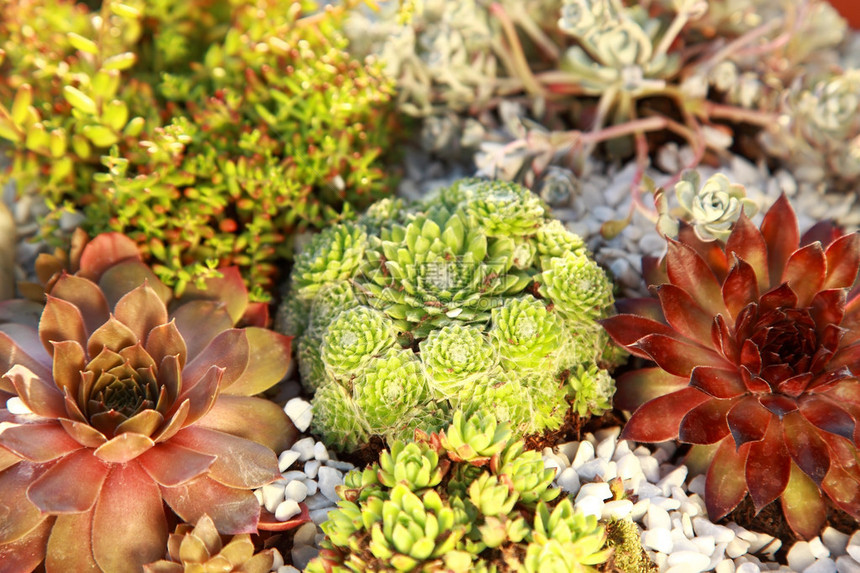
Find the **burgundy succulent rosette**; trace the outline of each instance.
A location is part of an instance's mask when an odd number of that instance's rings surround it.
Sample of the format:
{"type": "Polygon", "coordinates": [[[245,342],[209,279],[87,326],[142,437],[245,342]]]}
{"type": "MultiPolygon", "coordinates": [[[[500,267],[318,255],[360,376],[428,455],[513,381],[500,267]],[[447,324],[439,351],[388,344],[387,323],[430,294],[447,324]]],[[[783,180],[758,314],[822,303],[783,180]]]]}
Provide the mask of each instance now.
{"type": "Polygon", "coordinates": [[[742,215],[725,243],[700,241],[689,228],[682,229],[678,241],[669,239],[665,265],[662,284],[656,287],[658,298],[621,303],[622,309],[631,310],[602,322],[613,339],[635,356],[651,360],[657,365],[628,372],[617,381],[616,405],[634,412],[621,437],[646,443],[678,439],[709,455],[705,499],[711,520],[722,518],[749,494],[757,511],[778,498],[790,527],[805,539],[817,535],[825,520],[826,496],[837,507],[860,519],[860,427],[860,287],[857,281],[860,264],[860,233],[843,235],[832,224],[818,224],[801,238],[794,210],[783,195],[765,215],[760,230],[742,215]]]}

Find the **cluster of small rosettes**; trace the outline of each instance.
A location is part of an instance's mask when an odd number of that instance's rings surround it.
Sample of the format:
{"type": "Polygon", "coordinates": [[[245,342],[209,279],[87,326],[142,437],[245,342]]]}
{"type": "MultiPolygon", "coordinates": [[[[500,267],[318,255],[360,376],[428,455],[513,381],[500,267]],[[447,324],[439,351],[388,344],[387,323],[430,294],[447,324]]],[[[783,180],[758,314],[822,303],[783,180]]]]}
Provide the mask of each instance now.
{"type": "Polygon", "coordinates": [[[527,189],[510,183],[465,179],[412,206],[386,199],[357,221],[336,225],[315,236],[296,258],[280,324],[297,339],[300,370],[306,388],[316,391],[314,425],[327,444],[340,449],[353,449],[375,434],[390,440],[410,437],[414,429],[437,431],[456,408],[469,412],[488,404],[521,435],[560,427],[572,401],[580,415],[601,414],[609,407],[613,384],[605,369],[613,361],[604,358],[608,341],[596,321],[609,314],[613,302],[611,281],[586,252],[582,241],[548,216],[540,200],[527,189]]]}
{"type": "Polygon", "coordinates": [[[545,469],[539,452],[524,449],[523,441],[511,441],[511,429],[485,410],[468,417],[457,411],[448,430],[432,436],[416,431],[416,442],[393,442],[391,449],[381,452],[378,463],[346,474],[344,485],[337,487],[341,500],[322,527],[326,535],[319,557],[308,564],[308,573],[450,571],[454,573],[508,571],[535,573],[589,572],[607,560],[612,550],[606,547],[606,531],[595,517],[575,513],[570,498],[558,500],[561,490],[551,487],[554,469],[545,469]]]}
{"type": "Polygon", "coordinates": [[[830,75],[809,87],[798,87],[790,91],[783,104],[780,119],[763,136],[763,142],[770,153],[784,160],[793,167],[793,171],[799,179],[814,182],[824,181],[832,188],[848,191],[855,189],[860,177],[860,69],[851,69],[830,75]]]}

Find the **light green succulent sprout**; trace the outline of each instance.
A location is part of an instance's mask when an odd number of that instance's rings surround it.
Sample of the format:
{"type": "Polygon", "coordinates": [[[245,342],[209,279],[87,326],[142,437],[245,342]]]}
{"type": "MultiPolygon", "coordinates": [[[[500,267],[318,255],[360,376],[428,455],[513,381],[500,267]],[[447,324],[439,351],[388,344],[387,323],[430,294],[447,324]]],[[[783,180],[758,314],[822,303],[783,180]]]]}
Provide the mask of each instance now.
{"type": "Polygon", "coordinates": [[[561,490],[551,487],[554,470],[545,470],[540,453],[524,450],[523,441],[510,442],[511,430],[506,424],[494,424],[485,413],[464,418],[459,410],[454,415],[462,427],[483,428],[503,438],[493,439],[493,449],[503,452],[500,463],[485,463],[486,458],[464,459],[440,434],[432,434],[412,443],[395,442],[390,451],[382,451],[378,462],[346,474],[345,483],[336,490],[341,500],[321,526],[326,536],[319,556],[310,562],[306,570],[310,573],[337,572],[428,572],[435,571],[493,573],[500,571],[537,572],[593,571],[593,566],[606,561],[612,550],[606,547],[606,532],[596,518],[575,512],[570,498],[560,497],[561,490]]]}
{"type": "Polygon", "coordinates": [[[486,463],[494,456],[500,453],[508,441],[511,435],[510,427],[503,423],[499,423],[494,415],[487,410],[483,410],[467,417],[459,409],[454,415],[450,426],[440,434],[441,445],[447,450],[452,459],[474,463],[486,463]]]}
{"type": "Polygon", "coordinates": [[[569,385],[573,395],[572,400],[574,409],[580,417],[589,414],[599,416],[612,408],[612,400],[615,390],[614,380],[607,370],[599,368],[595,365],[591,366],[587,369],[580,365],[570,376],[569,385]]]}
{"type": "MultiPolygon", "coordinates": [[[[338,411],[356,413],[356,422],[339,421],[331,415],[324,419],[339,426],[330,432],[320,422],[317,426],[325,443],[341,450],[356,440],[341,441],[345,427],[359,427],[390,440],[408,438],[412,430],[437,431],[450,421],[454,408],[471,413],[488,404],[521,435],[560,427],[571,405],[571,372],[607,366],[609,343],[597,321],[612,313],[612,286],[605,272],[590,258],[581,239],[550,218],[540,199],[528,190],[512,183],[466,178],[410,206],[399,200],[383,200],[353,222],[339,224],[311,240],[297,258],[282,313],[288,315],[299,353],[301,375],[307,388],[315,391],[336,382],[346,403],[338,411]]],[[[318,407],[327,413],[333,407],[323,404],[318,407]]],[[[583,397],[581,404],[597,403],[583,397]]]]}
{"type": "Polygon", "coordinates": [[[726,175],[719,173],[711,175],[702,186],[698,172],[691,171],[684,174],[681,180],[675,186],[675,192],[686,220],[691,224],[697,236],[703,241],[726,240],[734,224],[743,212],[749,218],[757,212],[757,204],[751,199],[747,198],[745,188],[739,184],[732,184],[726,175]]]}

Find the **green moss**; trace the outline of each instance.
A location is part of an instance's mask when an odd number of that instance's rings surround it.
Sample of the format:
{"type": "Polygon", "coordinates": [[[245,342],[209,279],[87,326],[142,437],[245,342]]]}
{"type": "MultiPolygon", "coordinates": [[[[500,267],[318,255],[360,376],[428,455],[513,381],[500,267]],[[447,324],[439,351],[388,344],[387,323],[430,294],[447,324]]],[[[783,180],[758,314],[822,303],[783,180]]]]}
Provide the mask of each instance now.
{"type": "Polygon", "coordinates": [[[657,567],[648,557],[641,544],[641,533],[635,523],[629,519],[618,520],[612,519],[605,524],[607,539],[607,547],[613,548],[613,553],[609,560],[609,564],[616,570],[626,573],[656,573],[657,567]]]}

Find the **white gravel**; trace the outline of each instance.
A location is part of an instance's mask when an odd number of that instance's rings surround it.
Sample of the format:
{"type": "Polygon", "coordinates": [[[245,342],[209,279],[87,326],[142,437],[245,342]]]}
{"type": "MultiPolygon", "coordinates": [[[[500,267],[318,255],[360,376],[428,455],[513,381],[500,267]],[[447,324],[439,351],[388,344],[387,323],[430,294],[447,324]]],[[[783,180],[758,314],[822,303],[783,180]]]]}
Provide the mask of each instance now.
{"type": "Polygon", "coordinates": [[[691,573],[707,571],[722,573],[752,573],[762,571],[777,571],[807,573],[860,573],[860,530],[850,537],[830,527],[812,541],[795,543],[787,554],[788,566],[773,561],[773,557],[782,542],[766,534],[750,531],[734,523],[722,525],[709,522],[703,498],[704,476],[689,477],[686,466],[667,463],[677,447],[672,443],[658,444],[653,452],[648,447],[617,439],[621,428],[612,428],[586,435],[581,442],[569,442],[543,451],[545,466],[557,469],[556,484],[574,496],[576,510],[603,517],[630,518],[641,528],[643,547],[662,573],[691,573]],[[622,478],[625,491],[632,492],[632,499],[609,501],[612,497],[608,481],[616,477],[622,478]],[[598,467],[603,471],[596,474],[593,469],[598,467]]]}

